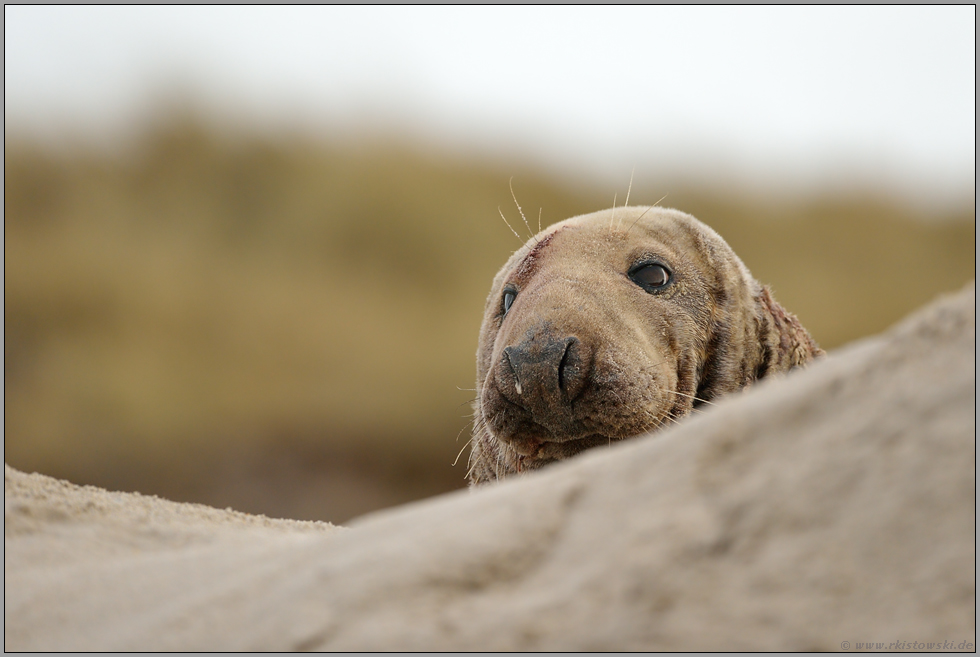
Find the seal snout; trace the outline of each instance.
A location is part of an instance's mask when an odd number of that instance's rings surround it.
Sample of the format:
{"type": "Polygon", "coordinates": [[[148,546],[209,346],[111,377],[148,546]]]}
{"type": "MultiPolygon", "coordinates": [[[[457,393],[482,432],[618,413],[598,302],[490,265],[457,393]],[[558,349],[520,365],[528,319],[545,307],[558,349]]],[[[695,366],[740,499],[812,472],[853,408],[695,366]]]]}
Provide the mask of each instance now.
{"type": "Polygon", "coordinates": [[[503,348],[495,373],[498,390],[507,400],[525,410],[534,422],[552,433],[554,437],[561,437],[573,430],[572,402],[583,392],[588,377],[590,360],[588,348],[576,336],[563,336],[549,329],[528,331],[521,342],[503,348]]]}

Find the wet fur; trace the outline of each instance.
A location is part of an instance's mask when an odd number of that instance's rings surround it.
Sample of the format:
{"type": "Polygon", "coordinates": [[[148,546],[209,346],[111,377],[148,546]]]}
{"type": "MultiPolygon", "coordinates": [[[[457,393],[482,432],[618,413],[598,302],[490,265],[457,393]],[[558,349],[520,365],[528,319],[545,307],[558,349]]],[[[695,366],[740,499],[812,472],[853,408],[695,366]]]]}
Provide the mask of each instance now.
{"type": "Polygon", "coordinates": [[[473,485],[542,467],[585,450],[665,427],[725,394],[740,390],[760,379],[798,367],[823,353],[795,317],[780,306],[715,231],[685,213],[657,207],[622,207],[565,220],[540,232],[517,251],[495,277],[486,305],[477,354],[477,392],[468,476],[473,485]],[[566,350],[558,367],[559,385],[517,380],[517,369],[506,361],[520,344],[535,359],[562,340],[566,350]],[[671,283],[654,295],[639,287],[626,276],[631,267],[645,258],[661,259],[672,271],[671,283]],[[505,314],[501,297],[507,289],[517,293],[512,306],[505,314]],[[561,388],[561,371],[572,372],[572,389],[561,388]]]}

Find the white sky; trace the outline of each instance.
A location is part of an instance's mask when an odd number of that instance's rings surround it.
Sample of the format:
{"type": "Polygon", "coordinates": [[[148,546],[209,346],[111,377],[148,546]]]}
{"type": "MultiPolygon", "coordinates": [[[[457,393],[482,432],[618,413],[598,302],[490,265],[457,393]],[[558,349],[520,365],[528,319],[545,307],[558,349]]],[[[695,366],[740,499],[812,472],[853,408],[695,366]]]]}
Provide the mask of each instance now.
{"type": "Polygon", "coordinates": [[[9,131],[29,130],[53,139],[81,134],[97,140],[133,128],[174,88],[188,90],[211,115],[238,123],[307,128],[331,134],[384,124],[454,148],[467,148],[491,155],[520,155],[568,172],[602,176],[624,186],[634,166],[638,177],[696,177],[749,184],[758,179],[812,188],[865,182],[896,187],[909,196],[973,195],[975,171],[975,6],[930,7],[591,7],[527,8],[285,7],[5,7],[5,128],[9,131]]]}

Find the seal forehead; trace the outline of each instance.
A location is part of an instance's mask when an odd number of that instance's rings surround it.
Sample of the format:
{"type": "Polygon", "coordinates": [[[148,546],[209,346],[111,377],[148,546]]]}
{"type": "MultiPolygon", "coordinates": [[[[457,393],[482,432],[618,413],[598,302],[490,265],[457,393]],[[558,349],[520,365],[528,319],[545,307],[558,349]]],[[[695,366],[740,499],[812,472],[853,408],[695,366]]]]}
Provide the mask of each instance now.
{"type": "Polygon", "coordinates": [[[566,227],[561,227],[538,240],[536,244],[520,262],[514,270],[512,276],[519,280],[526,280],[534,274],[540,265],[541,260],[544,253],[548,248],[556,234],[564,230],[566,227]]]}
{"type": "Polygon", "coordinates": [[[684,253],[687,260],[692,253],[698,253],[693,259],[701,263],[710,258],[698,229],[702,225],[684,213],[662,208],[648,207],[644,208],[621,208],[577,216],[556,224],[552,229],[541,234],[533,245],[528,244],[524,257],[515,256],[516,264],[509,265],[503,277],[522,287],[546,267],[555,267],[567,273],[584,265],[586,269],[601,268],[600,261],[617,270],[630,266],[637,257],[655,252],[659,256],[677,258],[679,253],[684,253]]]}
{"type": "Polygon", "coordinates": [[[731,275],[730,268],[735,267],[743,277],[750,277],[748,271],[723,239],[711,228],[688,214],[672,209],[653,206],[620,208],[580,216],[570,220],[594,234],[604,234],[617,243],[623,254],[632,259],[645,255],[657,255],[674,259],[676,265],[681,261],[695,267],[710,278],[714,275],[731,275]]]}

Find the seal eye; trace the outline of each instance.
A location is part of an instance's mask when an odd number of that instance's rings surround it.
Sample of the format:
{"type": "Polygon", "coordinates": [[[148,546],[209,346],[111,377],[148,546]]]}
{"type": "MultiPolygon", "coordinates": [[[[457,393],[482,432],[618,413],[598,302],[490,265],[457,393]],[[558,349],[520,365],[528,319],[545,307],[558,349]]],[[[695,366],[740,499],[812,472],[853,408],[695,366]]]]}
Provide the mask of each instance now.
{"type": "Polygon", "coordinates": [[[628,277],[635,283],[648,291],[655,291],[665,286],[670,281],[670,272],[663,265],[655,263],[648,263],[635,268],[629,272],[628,277]]]}
{"type": "Polygon", "coordinates": [[[505,290],[503,297],[503,313],[506,314],[509,310],[513,303],[516,297],[516,292],[512,290],[505,290]]]}

